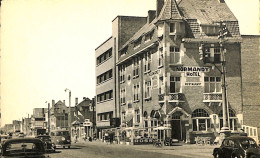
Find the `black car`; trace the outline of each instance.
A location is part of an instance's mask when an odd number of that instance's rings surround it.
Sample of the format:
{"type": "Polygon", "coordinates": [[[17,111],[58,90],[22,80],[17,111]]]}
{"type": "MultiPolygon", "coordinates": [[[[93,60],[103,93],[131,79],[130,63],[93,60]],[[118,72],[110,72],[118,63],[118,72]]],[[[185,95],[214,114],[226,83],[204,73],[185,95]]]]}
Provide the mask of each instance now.
{"type": "Polygon", "coordinates": [[[6,140],[2,146],[1,155],[2,158],[16,157],[23,158],[29,157],[40,158],[45,158],[45,151],[43,142],[41,140],[34,138],[13,138],[15,139],[10,139],[6,140]]]}
{"type": "Polygon", "coordinates": [[[216,158],[260,158],[260,150],[255,141],[255,140],[249,137],[245,136],[232,136],[224,139],[220,147],[213,150],[213,156],[216,158]]]}
{"type": "Polygon", "coordinates": [[[48,135],[39,135],[35,137],[43,141],[45,148],[46,152],[55,152],[56,146],[51,140],[51,137],[48,135]]]}

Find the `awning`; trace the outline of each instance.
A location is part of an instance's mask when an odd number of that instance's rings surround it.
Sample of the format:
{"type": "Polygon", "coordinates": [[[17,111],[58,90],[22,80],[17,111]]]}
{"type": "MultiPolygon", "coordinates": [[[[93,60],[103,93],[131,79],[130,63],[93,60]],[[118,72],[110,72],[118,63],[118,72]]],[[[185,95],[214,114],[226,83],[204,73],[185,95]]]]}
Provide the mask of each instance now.
{"type": "Polygon", "coordinates": [[[133,119],[133,115],[131,114],[129,115],[126,116],[126,117],[122,122],[126,123],[131,121],[133,119]]]}
{"type": "Polygon", "coordinates": [[[170,130],[172,128],[168,127],[161,126],[159,127],[154,128],[154,130],[170,130]]]}

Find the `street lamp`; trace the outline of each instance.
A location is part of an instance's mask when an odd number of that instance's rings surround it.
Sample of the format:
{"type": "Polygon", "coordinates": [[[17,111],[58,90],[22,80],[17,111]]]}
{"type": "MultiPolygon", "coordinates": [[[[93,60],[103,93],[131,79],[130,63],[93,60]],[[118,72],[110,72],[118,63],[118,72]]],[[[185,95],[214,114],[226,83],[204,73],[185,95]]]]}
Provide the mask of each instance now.
{"type": "Polygon", "coordinates": [[[44,103],[48,103],[48,123],[47,121],[48,125],[47,123],[48,129],[48,134],[50,134],[50,103],[47,102],[47,101],[44,103]]]}
{"type": "Polygon", "coordinates": [[[223,98],[222,102],[223,120],[223,127],[221,128],[220,135],[221,140],[222,140],[226,137],[230,135],[228,115],[229,114],[228,107],[227,99],[226,78],[226,66],[225,53],[225,49],[223,48],[223,44],[225,36],[229,33],[228,32],[226,26],[224,22],[219,22],[220,24],[220,29],[218,38],[219,38],[220,51],[222,59],[222,67],[221,71],[222,77],[222,86],[223,98]]]}
{"type": "Polygon", "coordinates": [[[65,90],[66,93],[68,90],[69,94],[69,108],[68,121],[68,128],[70,133],[71,131],[71,90],[67,88],[65,90]]]}

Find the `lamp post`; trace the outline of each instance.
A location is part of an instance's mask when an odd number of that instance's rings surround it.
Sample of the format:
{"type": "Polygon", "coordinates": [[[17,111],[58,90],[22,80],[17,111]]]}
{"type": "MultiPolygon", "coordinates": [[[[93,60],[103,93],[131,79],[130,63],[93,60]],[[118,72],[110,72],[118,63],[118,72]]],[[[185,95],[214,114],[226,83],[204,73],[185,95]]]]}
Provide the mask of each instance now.
{"type": "Polygon", "coordinates": [[[48,134],[50,133],[50,103],[49,103],[46,101],[44,102],[48,104],[48,108],[47,112],[48,118],[47,124],[48,134]]]}
{"type": "Polygon", "coordinates": [[[223,95],[222,98],[222,102],[223,120],[223,127],[221,128],[220,135],[220,139],[222,140],[226,137],[230,135],[228,115],[229,113],[227,103],[228,105],[227,100],[226,77],[226,65],[225,54],[225,50],[223,46],[224,39],[228,32],[225,23],[221,22],[220,22],[219,21],[220,25],[220,29],[218,38],[219,38],[220,51],[222,59],[222,67],[221,72],[222,78],[222,91],[223,95]]]}
{"type": "Polygon", "coordinates": [[[71,90],[67,88],[65,90],[66,93],[68,90],[69,94],[69,107],[68,120],[68,128],[70,133],[71,131],[71,90]]]}

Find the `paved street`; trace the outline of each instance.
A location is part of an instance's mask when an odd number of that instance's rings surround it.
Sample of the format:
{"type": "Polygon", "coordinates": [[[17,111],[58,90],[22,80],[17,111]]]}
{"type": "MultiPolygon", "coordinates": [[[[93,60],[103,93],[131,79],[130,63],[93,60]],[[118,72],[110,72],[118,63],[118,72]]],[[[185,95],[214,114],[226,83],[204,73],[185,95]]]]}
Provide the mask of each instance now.
{"type": "Polygon", "coordinates": [[[175,146],[167,147],[169,146],[159,147],[155,147],[151,145],[137,145],[133,146],[129,145],[120,145],[116,144],[108,145],[104,143],[98,142],[87,142],[85,143],[77,143],[72,145],[71,149],[57,149],[57,152],[49,154],[50,158],[81,158],[85,157],[106,158],[141,158],[145,157],[152,158],[159,158],[157,157],[166,158],[170,158],[174,157],[183,158],[192,158],[196,157],[201,158],[205,158],[212,157],[212,151],[215,146],[205,145],[204,146],[200,145],[189,145],[185,144],[183,145],[175,146]]]}

